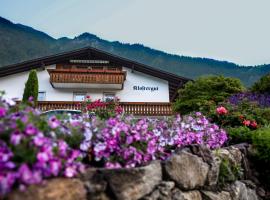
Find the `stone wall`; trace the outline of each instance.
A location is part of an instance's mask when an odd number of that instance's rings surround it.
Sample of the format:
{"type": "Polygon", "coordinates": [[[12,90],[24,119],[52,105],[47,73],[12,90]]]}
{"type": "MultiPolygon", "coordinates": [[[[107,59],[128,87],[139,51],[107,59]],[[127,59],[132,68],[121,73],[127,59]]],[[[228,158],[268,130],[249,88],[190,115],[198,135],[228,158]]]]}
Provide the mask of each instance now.
{"type": "Polygon", "coordinates": [[[258,193],[258,187],[250,180],[248,180],[250,171],[246,157],[248,145],[240,145],[221,149],[215,151],[211,151],[205,147],[199,146],[193,146],[179,150],[168,160],[163,162],[157,161],[153,162],[146,166],[128,169],[116,169],[90,168],[82,175],[75,179],[71,179],[57,178],[49,180],[44,185],[38,186],[31,186],[24,192],[16,191],[10,194],[8,199],[17,200],[28,200],[32,199],[39,200],[58,200],[62,199],[71,200],[83,200],[87,199],[96,200],[108,200],[112,199],[125,200],[134,200],[138,199],[147,200],[254,200],[261,199],[260,195],[263,196],[262,188],[258,193]]]}

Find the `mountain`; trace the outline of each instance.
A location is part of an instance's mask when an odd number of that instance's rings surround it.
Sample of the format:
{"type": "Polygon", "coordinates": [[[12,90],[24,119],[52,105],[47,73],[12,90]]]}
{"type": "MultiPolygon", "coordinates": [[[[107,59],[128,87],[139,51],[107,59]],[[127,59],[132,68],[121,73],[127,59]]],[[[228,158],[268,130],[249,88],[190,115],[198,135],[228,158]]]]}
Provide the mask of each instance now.
{"type": "Polygon", "coordinates": [[[245,85],[249,86],[263,75],[270,72],[270,65],[250,66],[242,66],[229,62],[205,58],[197,58],[185,56],[173,55],[138,44],[126,44],[115,41],[113,42],[101,39],[95,35],[88,33],[84,33],[72,39],[65,37],[56,39],[42,32],[21,24],[16,24],[4,18],[0,17],[0,67],[3,66],[20,62],[35,58],[85,47],[90,46],[130,59],[176,74],[194,79],[195,78],[202,75],[215,74],[215,75],[220,74],[227,76],[236,77],[241,79],[245,85]]]}

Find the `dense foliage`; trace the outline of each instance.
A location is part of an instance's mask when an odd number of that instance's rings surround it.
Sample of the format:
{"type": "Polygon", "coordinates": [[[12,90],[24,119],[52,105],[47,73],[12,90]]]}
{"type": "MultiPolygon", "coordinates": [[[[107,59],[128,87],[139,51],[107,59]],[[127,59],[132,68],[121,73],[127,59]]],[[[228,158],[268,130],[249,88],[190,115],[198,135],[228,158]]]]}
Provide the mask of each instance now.
{"type": "Polygon", "coordinates": [[[15,24],[5,19],[0,17],[0,66],[16,63],[40,57],[45,56],[89,46],[93,47],[133,60],[182,76],[191,78],[193,79],[206,74],[216,74],[240,78],[247,86],[249,86],[264,74],[269,73],[270,69],[269,65],[251,66],[241,67],[233,63],[204,58],[194,58],[186,56],[181,56],[169,54],[164,52],[149,48],[139,44],[125,44],[118,42],[112,42],[101,39],[94,35],[87,33],[82,34],[73,39],[65,38],[55,39],[44,33],[20,24],[15,24]]]}
{"type": "Polygon", "coordinates": [[[38,97],[38,89],[39,91],[38,79],[36,70],[31,70],[29,74],[27,82],[26,81],[25,86],[22,100],[24,101],[22,102],[27,102],[31,96],[32,99],[33,97],[33,101],[36,102],[38,97]]]}
{"type": "Polygon", "coordinates": [[[263,160],[270,164],[270,127],[263,127],[265,128],[258,129],[252,136],[252,140],[253,144],[256,149],[258,157],[261,160],[263,160]]]}
{"type": "Polygon", "coordinates": [[[264,184],[265,184],[266,188],[270,189],[270,141],[270,127],[268,126],[261,129],[259,129],[253,134],[252,135],[252,142],[253,146],[255,149],[255,154],[253,155],[253,159],[254,163],[256,163],[255,167],[260,173],[260,178],[264,184]]]}
{"type": "Polygon", "coordinates": [[[217,105],[219,102],[223,102],[225,100],[230,96],[235,93],[242,92],[244,88],[240,81],[240,80],[232,78],[228,78],[221,76],[210,76],[204,77],[199,78],[193,82],[188,82],[184,87],[184,88],[179,90],[179,97],[176,101],[174,105],[174,109],[182,114],[186,114],[195,111],[202,111],[203,113],[207,113],[213,105],[217,105]]]}
{"type": "Polygon", "coordinates": [[[251,89],[253,92],[262,93],[266,93],[270,94],[270,74],[266,74],[268,75],[263,76],[256,82],[254,84],[251,89]]]}

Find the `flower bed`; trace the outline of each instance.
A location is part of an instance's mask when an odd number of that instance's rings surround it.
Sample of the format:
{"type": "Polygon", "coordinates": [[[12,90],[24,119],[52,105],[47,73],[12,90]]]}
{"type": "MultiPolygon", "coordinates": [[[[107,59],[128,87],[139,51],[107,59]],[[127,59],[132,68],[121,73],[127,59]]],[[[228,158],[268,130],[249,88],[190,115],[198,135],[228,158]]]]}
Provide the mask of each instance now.
{"type": "Polygon", "coordinates": [[[41,183],[44,179],[59,176],[72,177],[83,171],[86,166],[105,167],[109,168],[132,167],[140,166],[148,164],[151,160],[165,160],[178,148],[193,144],[203,144],[213,149],[218,148],[226,142],[227,138],[226,132],[216,125],[211,123],[199,112],[186,116],[178,116],[167,119],[136,119],[131,116],[116,115],[106,120],[84,114],[77,116],[54,116],[47,119],[46,116],[41,116],[39,111],[29,106],[22,106],[18,109],[12,101],[3,99],[0,95],[0,192],[2,196],[15,187],[23,189],[28,185],[41,183]]]}
{"type": "Polygon", "coordinates": [[[244,101],[251,102],[255,103],[256,104],[261,107],[270,107],[270,95],[268,94],[264,94],[248,92],[244,92],[246,93],[238,93],[231,96],[228,100],[231,104],[236,105],[237,105],[244,101]]]}

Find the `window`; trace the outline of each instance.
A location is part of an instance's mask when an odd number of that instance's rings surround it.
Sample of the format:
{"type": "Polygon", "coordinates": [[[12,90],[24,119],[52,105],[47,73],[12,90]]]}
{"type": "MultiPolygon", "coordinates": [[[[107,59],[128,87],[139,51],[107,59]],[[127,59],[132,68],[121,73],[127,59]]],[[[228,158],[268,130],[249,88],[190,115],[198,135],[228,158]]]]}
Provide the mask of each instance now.
{"type": "Polygon", "coordinates": [[[84,101],[86,96],[86,93],[81,93],[83,92],[77,93],[77,92],[73,94],[73,101],[84,101]]]}
{"type": "Polygon", "coordinates": [[[38,101],[45,101],[46,99],[46,92],[44,91],[39,91],[38,94],[38,101]]]}
{"type": "Polygon", "coordinates": [[[103,98],[105,102],[107,102],[114,101],[115,97],[115,93],[104,93],[104,94],[103,98]]]}

